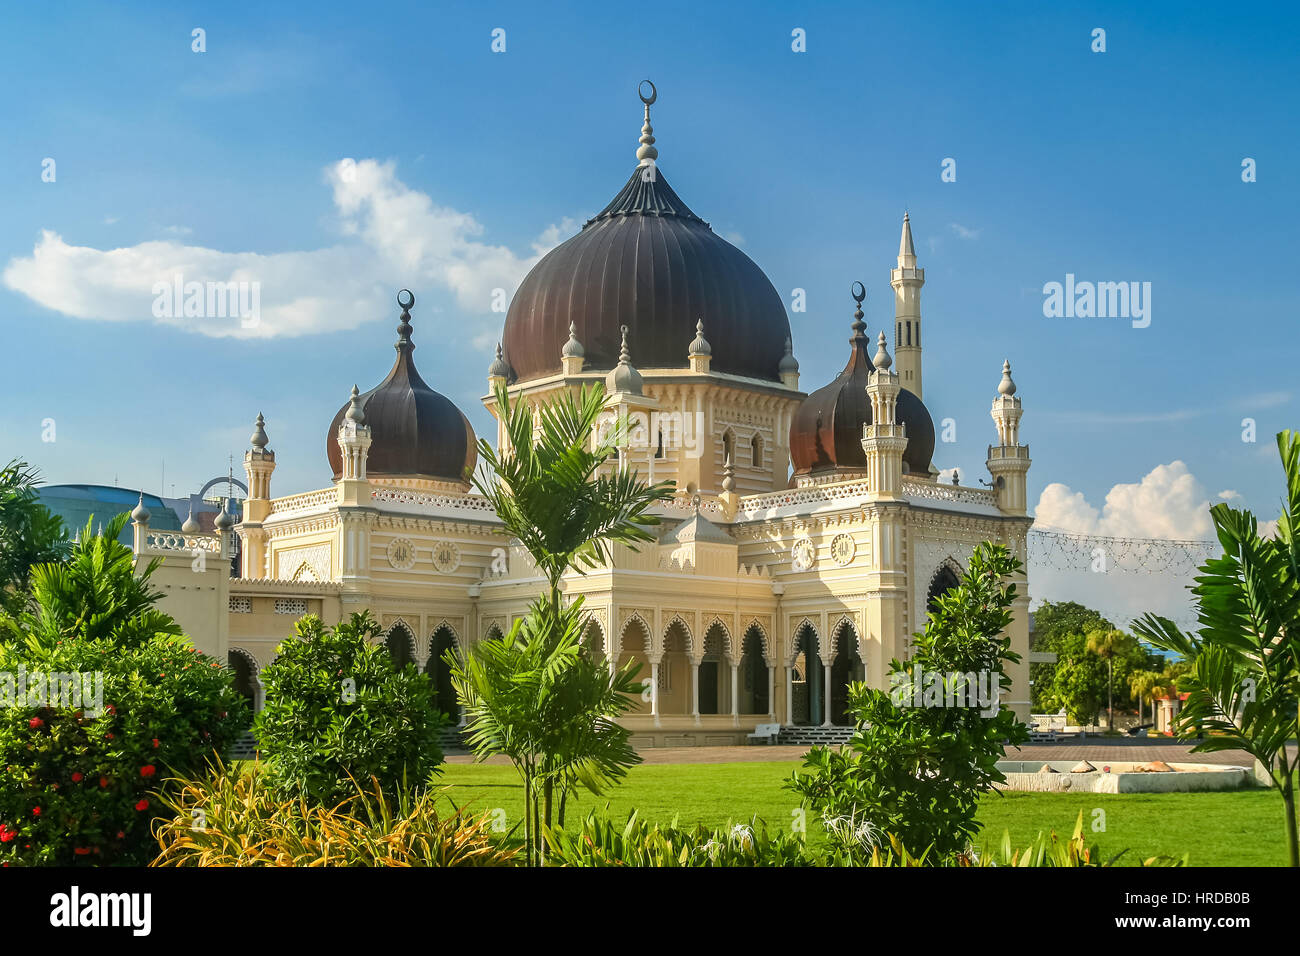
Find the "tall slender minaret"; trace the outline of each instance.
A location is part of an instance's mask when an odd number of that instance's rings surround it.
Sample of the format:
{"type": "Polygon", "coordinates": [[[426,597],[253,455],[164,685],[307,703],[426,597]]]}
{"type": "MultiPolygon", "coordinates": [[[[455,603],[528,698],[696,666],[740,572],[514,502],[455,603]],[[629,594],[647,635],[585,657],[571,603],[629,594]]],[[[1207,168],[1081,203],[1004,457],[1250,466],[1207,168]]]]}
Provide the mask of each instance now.
{"type": "Polygon", "coordinates": [[[245,453],[244,464],[248,489],[240,531],[243,544],[241,575],[246,578],[259,578],[268,576],[266,565],[266,534],[262,524],[271,513],[270,490],[271,477],[276,465],[274,451],[268,448],[269,440],[264,427],[264,416],[259,412],[250,441],[250,449],[245,453]]]}
{"type": "Polygon", "coordinates": [[[901,386],[922,399],[921,311],[920,306],[921,290],[925,282],[924,269],[918,268],[909,217],[906,212],[903,220],[897,268],[891,269],[891,285],[895,292],[896,338],[896,369],[901,386]]]}
{"type": "Polygon", "coordinates": [[[867,465],[868,498],[874,500],[899,498],[902,493],[902,460],[907,445],[906,426],[897,420],[897,401],[901,385],[899,373],[890,371],[892,361],[887,350],[885,332],[879,334],[877,353],[872,361],[874,368],[869,377],[866,390],[872,416],[871,424],[863,426],[862,446],[866,455],[867,465]]]}
{"type": "Polygon", "coordinates": [[[999,509],[1008,514],[1025,515],[1027,508],[1026,474],[1031,464],[1028,445],[1019,444],[1019,424],[1022,413],[1022,400],[1016,396],[1017,387],[1011,377],[1009,361],[1004,361],[997,397],[992,404],[991,414],[998,432],[998,444],[989,446],[987,466],[992,476],[999,509]]]}

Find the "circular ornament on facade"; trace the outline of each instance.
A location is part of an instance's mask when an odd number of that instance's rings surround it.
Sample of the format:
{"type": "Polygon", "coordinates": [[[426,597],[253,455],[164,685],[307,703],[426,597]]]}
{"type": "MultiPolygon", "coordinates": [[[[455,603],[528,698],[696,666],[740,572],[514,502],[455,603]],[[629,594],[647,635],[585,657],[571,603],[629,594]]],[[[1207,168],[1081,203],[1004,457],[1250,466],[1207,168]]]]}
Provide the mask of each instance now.
{"type": "Polygon", "coordinates": [[[816,561],[816,547],[810,538],[804,536],[795,542],[792,549],[792,566],[797,571],[804,571],[811,570],[816,561]]]}
{"type": "Polygon", "coordinates": [[[846,533],[842,533],[835,536],[832,541],[830,550],[833,561],[840,566],[846,566],[852,562],[856,552],[856,545],[852,536],[846,533]]]}
{"type": "Polygon", "coordinates": [[[387,553],[388,561],[393,568],[399,570],[408,570],[414,566],[416,558],[416,550],[414,544],[407,538],[396,538],[388,544],[387,553]]]}
{"type": "Polygon", "coordinates": [[[444,574],[449,574],[453,572],[461,565],[461,554],[459,549],[453,542],[440,542],[433,547],[432,553],[434,566],[437,571],[444,574]]]}

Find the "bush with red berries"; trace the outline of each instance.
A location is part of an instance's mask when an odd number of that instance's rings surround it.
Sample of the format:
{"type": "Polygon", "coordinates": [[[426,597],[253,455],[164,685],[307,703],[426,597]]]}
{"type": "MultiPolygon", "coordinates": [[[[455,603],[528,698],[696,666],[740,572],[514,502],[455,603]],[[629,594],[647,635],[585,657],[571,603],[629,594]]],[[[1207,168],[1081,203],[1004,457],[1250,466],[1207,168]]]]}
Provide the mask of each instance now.
{"type": "Polygon", "coordinates": [[[173,776],[205,776],[215,753],[222,755],[251,722],[246,701],[234,688],[232,671],[194,649],[185,639],[160,634],[128,648],[111,640],[66,640],[50,648],[36,644],[0,646],[0,865],[145,865],[157,855],[158,845],[150,827],[161,809],[159,794],[170,792],[173,776]],[[102,675],[102,713],[95,714],[97,701],[83,697],[77,707],[47,692],[18,701],[19,674],[29,686],[34,675],[54,673],[88,675],[102,675]]]}

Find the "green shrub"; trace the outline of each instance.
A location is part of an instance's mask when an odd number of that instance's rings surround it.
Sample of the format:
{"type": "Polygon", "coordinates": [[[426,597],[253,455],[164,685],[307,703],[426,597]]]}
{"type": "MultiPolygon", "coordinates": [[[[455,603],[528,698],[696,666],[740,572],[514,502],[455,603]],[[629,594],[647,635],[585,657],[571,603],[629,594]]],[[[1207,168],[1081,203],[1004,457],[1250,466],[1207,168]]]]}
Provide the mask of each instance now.
{"type": "Polygon", "coordinates": [[[985,542],[975,549],[961,583],[937,599],[923,633],[916,635],[914,654],[904,663],[891,661],[890,691],[872,689],[860,682],[849,685],[849,708],[857,727],[843,748],[813,747],[786,786],[801,795],[802,802],[820,814],[835,849],[860,861],[875,850],[877,834],[890,834],[916,859],[929,847],[935,863],[965,852],[979,828],[975,816],[980,796],[1005,779],[996,766],[1007,742],[1015,744],[1027,739],[1027,732],[1011,710],[978,706],[954,693],[950,700],[933,700],[923,674],[941,677],[950,691],[971,690],[960,675],[983,675],[986,690],[1010,687],[1002,665],[1019,661],[1006,634],[1016,593],[1015,585],[1003,582],[1022,568],[1003,546],[985,542]],[[922,682],[927,685],[923,699],[918,699],[922,682]]]}
{"type": "Polygon", "coordinates": [[[166,806],[174,815],[157,830],[160,852],[154,866],[481,866],[510,865],[516,853],[493,836],[490,816],[474,818],[461,812],[440,817],[433,792],[418,794],[407,788],[387,795],[378,781],[371,780],[369,790],[354,785],[351,795],[333,807],[310,806],[303,800],[279,798],[263,779],[265,768],[257,764],[248,773],[222,772],[213,778],[181,781],[166,806]]]}
{"type": "Polygon", "coordinates": [[[7,865],[143,865],[153,857],[156,845],[149,831],[168,772],[202,774],[214,752],[224,752],[249,725],[246,702],[234,688],[231,672],[178,637],[160,636],[126,649],[109,640],[68,640],[47,648],[34,641],[28,646],[0,648],[0,670],[6,677],[2,696],[22,668],[26,675],[60,673],[87,675],[102,675],[102,701],[82,699],[80,708],[42,696],[42,702],[57,706],[25,706],[26,701],[0,708],[0,859],[7,865]]]}
{"type": "Polygon", "coordinates": [[[267,765],[267,780],[282,796],[302,799],[317,805],[332,805],[356,793],[354,781],[377,780],[384,790],[394,793],[407,785],[417,791],[425,787],[443,759],[437,738],[446,718],[435,705],[431,680],[412,665],[398,671],[384,646],[371,642],[380,629],[368,612],[360,612],[330,629],[315,615],[298,621],[296,636],[280,643],[277,659],[263,671],[267,703],[255,720],[255,733],[267,765]]]}
{"type": "Polygon", "coordinates": [[[758,821],[721,830],[704,827],[684,828],[646,823],[634,810],[623,827],[589,812],[584,820],[580,831],[544,830],[549,865],[585,867],[629,866],[634,867],[703,867],[814,866],[820,862],[794,833],[769,833],[758,821]]]}

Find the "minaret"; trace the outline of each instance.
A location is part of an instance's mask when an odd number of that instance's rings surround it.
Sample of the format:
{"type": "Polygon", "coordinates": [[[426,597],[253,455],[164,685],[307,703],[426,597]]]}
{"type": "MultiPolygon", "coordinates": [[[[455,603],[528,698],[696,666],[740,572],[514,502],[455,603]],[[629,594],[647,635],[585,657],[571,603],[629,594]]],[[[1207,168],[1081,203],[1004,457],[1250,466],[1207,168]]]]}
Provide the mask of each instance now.
{"type": "Polygon", "coordinates": [[[267,447],[269,442],[263,416],[260,412],[256,418],[255,429],[250,439],[250,449],[245,453],[244,462],[248,491],[243,507],[243,520],[240,525],[240,533],[243,543],[241,575],[245,578],[260,578],[268,576],[266,561],[266,535],[262,524],[271,513],[270,480],[276,464],[274,451],[267,447]]]}
{"type": "Polygon", "coordinates": [[[895,292],[896,341],[897,371],[901,386],[922,399],[921,311],[920,306],[921,290],[925,282],[924,269],[918,268],[909,217],[906,212],[903,221],[897,268],[891,269],[891,285],[895,292]]]}
{"type": "Polygon", "coordinates": [[[585,360],[585,350],[576,335],[576,325],[571,321],[569,329],[569,337],[561,351],[561,359],[564,376],[575,376],[581,373],[585,360]]]}
{"type": "Polygon", "coordinates": [[[871,408],[872,424],[864,426],[862,444],[867,461],[868,498],[875,500],[900,498],[902,490],[902,463],[907,441],[905,425],[897,421],[897,399],[901,387],[899,373],[890,371],[892,360],[887,350],[886,337],[883,331],[879,335],[877,352],[872,361],[874,368],[869,377],[866,390],[871,408]]]}
{"type": "Polygon", "coordinates": [[[370,427],[366,423],[358,388],[354,383],[351,393],[351,404],[339,428],[337,439],[342,455],[342,471],[339,483],[339,504],[347,506],[369,506],[370,500],[367,466],[368,451],[372,440],[370,427]]]}
{"type": "Polygon", "coordinates": [[[1027,510],[1027,482],[1026,475],[1031,463],[1028,446],[1019,444],[1019,424],[1022,413],[1022,400],[1014,395],[1018,389],[1011,377],[1009,361],[1004,360],[1002,379],[998,386],[998,396],[992,403],[991,414],[998,432],[999,443],[988,447],[987,466],[992,476],[999,509],[1008,514],[1025,515],[1027,510]]]}

